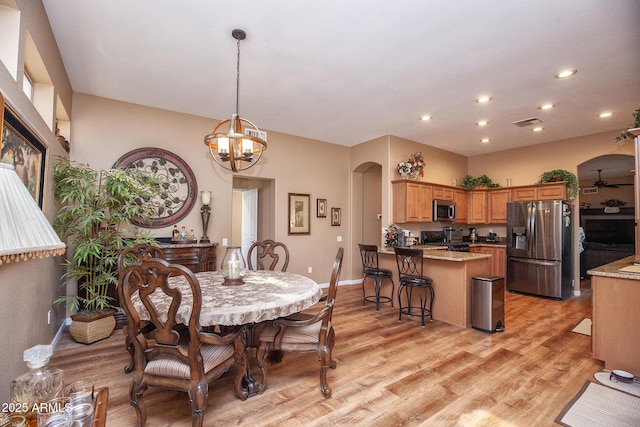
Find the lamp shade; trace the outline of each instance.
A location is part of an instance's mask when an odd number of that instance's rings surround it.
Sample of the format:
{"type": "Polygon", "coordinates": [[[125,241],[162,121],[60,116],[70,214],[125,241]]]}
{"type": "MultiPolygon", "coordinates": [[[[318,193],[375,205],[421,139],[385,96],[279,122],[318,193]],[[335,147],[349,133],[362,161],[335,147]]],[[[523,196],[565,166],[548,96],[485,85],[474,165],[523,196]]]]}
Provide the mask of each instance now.
{"type": "Polygon", "coordinates": [[[31,258],[60,255],[65,252],[65,245],[58,236],[34,199],[22,182],[11,165],[0,163],[0,264],[13,261],[17,262],[31,258]]]}

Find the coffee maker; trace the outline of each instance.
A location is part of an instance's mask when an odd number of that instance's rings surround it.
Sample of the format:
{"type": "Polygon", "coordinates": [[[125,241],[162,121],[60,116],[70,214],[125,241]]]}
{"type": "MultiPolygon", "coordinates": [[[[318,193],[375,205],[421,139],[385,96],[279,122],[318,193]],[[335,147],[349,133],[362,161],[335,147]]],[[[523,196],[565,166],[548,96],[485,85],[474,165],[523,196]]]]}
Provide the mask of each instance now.
{"type": "Polygon", "coordinates": [[[476,242],[478,237],[476,228],[472,227],[470,227],[469,230],[469,238],[470,242],[476,242]]]}

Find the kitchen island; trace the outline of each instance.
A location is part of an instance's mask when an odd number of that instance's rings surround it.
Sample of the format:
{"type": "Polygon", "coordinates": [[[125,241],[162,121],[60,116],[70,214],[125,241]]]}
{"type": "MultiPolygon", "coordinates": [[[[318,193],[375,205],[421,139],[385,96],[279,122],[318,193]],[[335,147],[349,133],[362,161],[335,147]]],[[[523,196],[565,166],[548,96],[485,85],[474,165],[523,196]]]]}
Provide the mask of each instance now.
{"type": "Polygon", "coordinates": [[[636,256],[631,256],[591,269],[587,273],[591,275],[592,301],[592,352],[594,358],[604,361],[606,369],[610,370],[617,369],[640,375],[640,310],[640,265],[634,265],[635,260],[640,261],[636,256]]]}
{"type": "MultiPolygon", "coordinates": [[[[435,295],[433,307],[433,319],[465,328],[471,326],[471,278],[478,276],[489,276],[491,269],[491,255],[479,253],[446,251],[443,247],[425,246],[414,246],[413,248],[423,249],[424,255],[424,274],[432,278],[435,295]]],[[[379,263],[380,267],[391,270],[396,287],[399,285],[398,270],[394,251],[390,248],[384,248],[380,250],[379,263]]],[[[390,292],[390,283],[385,291],[390,292]]],[[[397,294],[393,296],[397,302],[397,294]]]]}

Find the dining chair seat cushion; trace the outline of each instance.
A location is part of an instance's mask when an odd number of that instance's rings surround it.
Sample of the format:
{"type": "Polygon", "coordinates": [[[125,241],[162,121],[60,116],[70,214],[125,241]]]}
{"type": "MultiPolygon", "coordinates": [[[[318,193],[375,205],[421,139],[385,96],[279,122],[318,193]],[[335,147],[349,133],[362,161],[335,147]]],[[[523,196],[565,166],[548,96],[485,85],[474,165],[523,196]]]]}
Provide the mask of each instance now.
{"type": "MultiPolygon", "coordinates": [[[[322,322],[318,322],[305,326],[287,327],[282,340],[282,346],[301,344],[311,344],[318,343],[319,335],[322,322]]],[[[260,334],[260,341],[268,342],[272,342],[274,341],[277,330],[270,321],[269,323],[260,334]]],[[[329,323],[329,328],[331,327],[331,323],[329,323]]]]}
{"type": "Polygon", "coordinates": [[[427,286],[433,284],[433,279],[427,276],[405,276],[400,279],[400,284],[407,286],[427,286]]]}
{"type": "Polygon", "coordinates": [[[366,269],[365,271],[365,275],[371,277],[392,277],[392,273],[391,270],[387,269],[382,269],[378,268],[380,269],[366,269]]]}
{"type": "MultiPolygon", "coordinates": [[[[190,378],[190,369],[189,364],[182,361],[177,357],[172,355],[165,355],[149,361],[144,369],[146,374],[178,378],[190,378]]],[[[234,350],[233,344],[227,345],[201,345],[201,352],[203,360],[203,365],[205,373],[213,369],[233,356],[234,350]]]]}

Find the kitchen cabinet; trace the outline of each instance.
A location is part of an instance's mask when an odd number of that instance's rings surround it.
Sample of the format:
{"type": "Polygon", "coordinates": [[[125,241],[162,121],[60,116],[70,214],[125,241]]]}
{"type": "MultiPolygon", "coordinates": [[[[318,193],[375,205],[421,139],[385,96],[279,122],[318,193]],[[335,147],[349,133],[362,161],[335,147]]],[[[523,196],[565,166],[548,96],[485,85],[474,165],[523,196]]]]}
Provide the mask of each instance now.
{"type": "Polygon", "coordinates": [[[455,223],[459,223],[466,224],[468,217],[468,195],[466,190],[462,189],[453,189],[453,199],[456,205],[456,216],[455,223]]]}
{"type": "Polygon", "coordinates": [[[488,223],[507,223],[507,204],[510,200],[511,196],[511,190],[507,188],[505,189],[496,189],[488,191],[488,223]]]}
{"type": "Polygon", "coordinates": [[[216,271],[217,258],[216,253],[217,243],[196,243],[192,244],[161,244],[160,246],[164,252],[165,258],[169,263],[176,263],[185,266],[195,273],[206,271],[216,271]]]}
{"type": "MultiPolygon", "coordinates": [[[[635,205],[636,207],[640,206],[640,174],[636,171],[640,171],[640,128],[635,128],[628,131],[635,136],[635,167],[636,173],[634,175],[635,191],[635,205]]],[[[636,235],[635,242],[636,256],[640,256],[640,227],[636,225],[636,235]]],[[[640,223],[640,209],[635,208],[635,216],[636,224],[640,223]]]]}
{"type": "Polygon", "coordinates": [[[468,213],[467,224],[483,224],[487,223],[487,190],[470,190],[468,193],[468,213]]]}
{"type": "Polygon", "coordinates": [[[555,182],[553,183],[548,183],[530,186],[511,187],[511,201],[522,201],[545,200],[566,200],[566,184],[563,182],[555,182]]]}
{"type": "Polygon", "coordinates": [[[432,222],[432,198],[433,190],[431,185],[417,181],[402,180],[392,182],[393,200],[393,222],[398,223],[421,222],[432,222]]]}
{"type": "Polygon", "coordinates": [[[491,275],[494,276],[506,277],[506,248],[499,246],[472,246],[470,249],[471,252],[491,255],[491,275]]]}
{"type": "Polygon", "coordinates": [[[452,201],[454,200],[454,190],[452,187],[448,187],[433,185],[433,199],[436,199],[452,201]]]}

